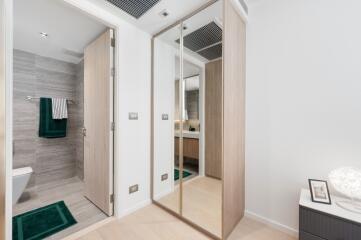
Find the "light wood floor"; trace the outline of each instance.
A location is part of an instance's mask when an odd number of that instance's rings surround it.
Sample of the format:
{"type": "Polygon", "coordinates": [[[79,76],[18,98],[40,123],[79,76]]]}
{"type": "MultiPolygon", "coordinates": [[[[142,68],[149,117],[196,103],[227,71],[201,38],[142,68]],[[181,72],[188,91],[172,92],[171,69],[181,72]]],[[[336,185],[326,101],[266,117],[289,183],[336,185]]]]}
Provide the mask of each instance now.
{"type": "Polygon", "coordinates": [[[13,214],[14,216],[60,201],[64,201],[67,206],[78,223],[71,227],[48,238],[49,239],[54,240],[61,239],[69,235],[107,218],[107,216],[83,196],[84,183],[79,178],[75,177],[67,179],[37,186],[26,190],[21,199],[20,202],[13,207],[13,214]]]}
{"type": "MultiPolygon", "coordinates": [[[[200,226],[216,236],[221,236],[222,206],[222,185],[221,181],[213,178],[205,177],[198,177],[185,182],[183,183],[183,217],[200,226]]],[[[174,192],[164,197],[158,201],[159,203],[175,212],[179,213],[179,188],[176,187],[174,192]]]]}
{"type": "MultiPolygon", "coordinates": [[[[80,237],[74,238],[70,237],[65,240],[75,240],[209,240],[209,238],[194,229],[168,213],[154,205],[150,205],[124,218],[117,220],[115,220],[85,234],[80,237]]],[[[244,218],[236,228],[228,240],[296,240],[296,239],[276,230],[270,228],[263,224],[247,218],[244,218]]]]}

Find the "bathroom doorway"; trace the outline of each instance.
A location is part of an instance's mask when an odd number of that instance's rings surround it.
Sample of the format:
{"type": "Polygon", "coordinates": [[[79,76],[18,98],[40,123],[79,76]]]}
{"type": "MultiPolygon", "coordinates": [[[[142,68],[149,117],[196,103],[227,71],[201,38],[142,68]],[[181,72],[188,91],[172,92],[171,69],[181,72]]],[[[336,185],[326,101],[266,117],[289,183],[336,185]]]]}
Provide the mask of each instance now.
{"type": "Polygon", "coordinates": [[[13,102],[13,230],[13,238],[17,239],[22,234],[52,239],[60,239],[113,215],[113,187],[114,102],[113,89],[114,77],[115,33],[112,28],[92,17],[67,5],[63,1],[33,0],[14,0],[13,102]],[[56,216],[62,217],[62,224],[57,224],[56,216]],[[17,229],[31,229],[25,233],[17,229]]]}

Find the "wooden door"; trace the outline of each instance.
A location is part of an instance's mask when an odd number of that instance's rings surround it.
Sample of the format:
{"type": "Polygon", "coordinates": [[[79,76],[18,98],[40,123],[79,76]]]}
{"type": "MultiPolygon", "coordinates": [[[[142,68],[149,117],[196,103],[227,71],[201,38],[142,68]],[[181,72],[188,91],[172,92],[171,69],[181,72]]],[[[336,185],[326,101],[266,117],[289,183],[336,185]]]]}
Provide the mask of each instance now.
{"type": "Polygon", "coordinates": [[[213,177],[218,179],[222,179],[222,60],[218,60],[213,62],[206,64],[205,99],[205,172],[206,176],[213,177]]]}
{"type": "Polygon", "coordinates": [[[113,50],[111,42],[113,31],[108,30],[87,47],[86,46],[84,58],[84,150],[84,170],[85,196],[92,202],[109,216],[113,215],[113,129],[113,78],[112,74],[113,60],[113,50]]]}

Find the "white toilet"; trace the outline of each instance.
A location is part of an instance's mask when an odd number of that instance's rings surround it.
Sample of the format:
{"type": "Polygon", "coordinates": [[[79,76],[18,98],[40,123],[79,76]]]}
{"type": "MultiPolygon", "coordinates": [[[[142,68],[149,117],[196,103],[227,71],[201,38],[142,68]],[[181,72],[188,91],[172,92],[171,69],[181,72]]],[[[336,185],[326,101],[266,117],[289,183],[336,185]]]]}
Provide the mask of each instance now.
{"type": "Polygon", "coordinates": [[[32,172],[33,174],[33,169],[30,167],[24,167],[26,168],[13,169],[13,205],[15,205],[23,193],[30,179],[32,172]]]}

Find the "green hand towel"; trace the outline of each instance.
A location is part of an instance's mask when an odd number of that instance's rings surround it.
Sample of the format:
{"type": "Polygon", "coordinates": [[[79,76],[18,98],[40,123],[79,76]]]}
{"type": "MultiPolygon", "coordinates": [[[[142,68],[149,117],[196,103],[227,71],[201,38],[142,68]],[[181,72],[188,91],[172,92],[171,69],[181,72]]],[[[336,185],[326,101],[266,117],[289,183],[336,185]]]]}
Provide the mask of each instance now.
{"type": "Polygon", "coordinates": [[[66,137],[67,123],[67,119],[56,120],[52,118],[52,100],[49,98],[40,98],[40,112],[39,133],[39,137],[48,138],[61,138],[66,137]]]}

